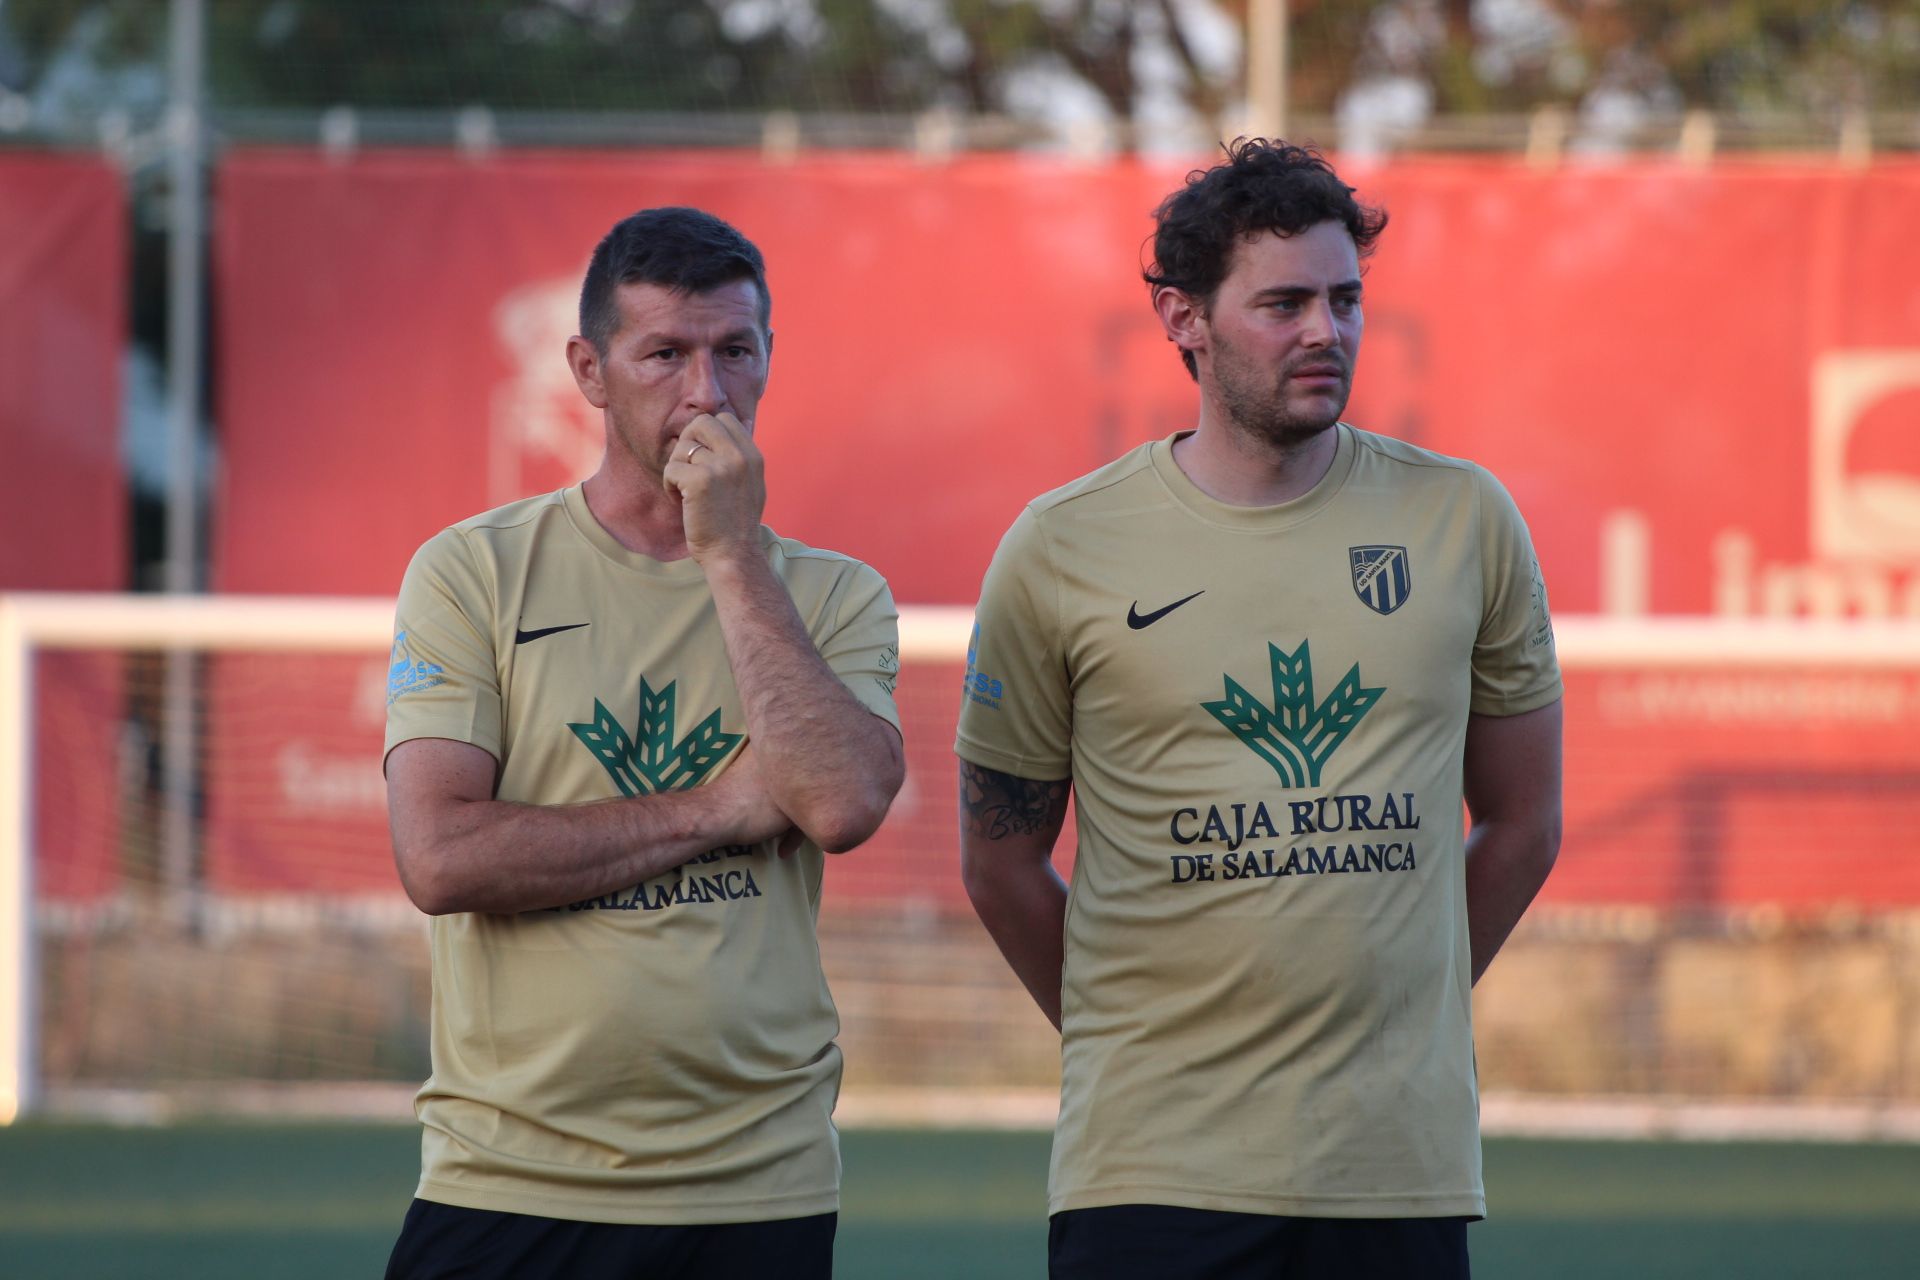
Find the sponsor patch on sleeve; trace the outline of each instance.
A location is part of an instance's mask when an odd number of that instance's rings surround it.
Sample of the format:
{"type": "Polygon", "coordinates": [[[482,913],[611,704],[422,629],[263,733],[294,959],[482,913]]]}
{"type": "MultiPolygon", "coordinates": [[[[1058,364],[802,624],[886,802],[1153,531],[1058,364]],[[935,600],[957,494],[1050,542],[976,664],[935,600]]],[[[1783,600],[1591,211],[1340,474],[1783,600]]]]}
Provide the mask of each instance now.
{"type": "Polygon", "coordinates": [[[980,628],[976,621],[970,639],[967,654],[967,667],[963,682],[964,695],[970,702],[994,710],[1000,709],[1005,690],[1002,681],[981,670],[978,663],[980,628]]]}
{"type": "Polygon", "coordinates": [[[443,685],[448,682],[442,665],[415,659],[410,652],[407,631],[401,630],[396,635],[390,655],[386,702],[389,707],[405,696],[425,689],[443,685]]]}

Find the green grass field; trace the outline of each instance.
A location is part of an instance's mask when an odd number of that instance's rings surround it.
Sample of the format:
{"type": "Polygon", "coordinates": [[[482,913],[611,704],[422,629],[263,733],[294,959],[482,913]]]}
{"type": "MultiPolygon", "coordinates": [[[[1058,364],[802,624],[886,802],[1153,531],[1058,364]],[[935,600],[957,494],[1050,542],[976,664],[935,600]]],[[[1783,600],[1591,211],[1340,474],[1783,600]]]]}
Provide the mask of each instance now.
{"type": "MultiPolygon", "coordinates": [[[[411,1190],[418,1150],[414,1130],[389,1126],[208,1124],[145,1130],[33,1122],[0,1132],[0,1275],[9,1280],[315,1280],[378,1275],[411,1190]]],[[[1469,1233],[1480,1280],[1692,1277],[1901,1279],[1920,1277],[1920,1145],[1727,1144],[1489,1140],[1487,1177],[1492,1216],[1469,1233]]],[[[842,1280],[935,1280],[1044,1276],[1046,1137],[1036,1134],[853,1131],[844,1136],[846,1176],[836,1275],[842,1280]]]]}

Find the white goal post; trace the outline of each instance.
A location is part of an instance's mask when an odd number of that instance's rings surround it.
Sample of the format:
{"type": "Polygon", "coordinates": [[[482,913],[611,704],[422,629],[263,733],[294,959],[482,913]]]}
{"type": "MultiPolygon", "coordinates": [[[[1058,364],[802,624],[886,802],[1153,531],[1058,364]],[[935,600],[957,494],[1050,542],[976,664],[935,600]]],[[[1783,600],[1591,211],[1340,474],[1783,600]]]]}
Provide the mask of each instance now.
{"type": "MultiPolygon", "coordinates": [[[[254,597],[193,597],[0,593],[0,1125],[32,1111],[40,1099],[36,1049],[37,1019],[34,933],[35,662],[38,654],[62,650],[181,653],[260,652],[382,654],[392,639],[393,600],[381,598],[254,597]]],[[[1698,672],[1804,668],[1812,656],[1853,672],[1920,671],[1920,621],[1765,621],[1737,619],[1563,617],[1555,624],[1560,658],[1569,672],[1646,668],[1698,672]]],[[[901,613],[902,664],[964,661],[971,627],[970,607],[907,606],[901,613]]]]}
{"type": "MultiPolygon", "coordinates": [[[[65,649],[144,649],[197,652],[297,650],[303,652],[367,653],[386,650],[393,638],[394,600],[387,598],[0,593],[0,1126],[32,1110],[36,1100],[34,951],[32,946],[33,860],[33,663],[36,652],[65,649]]],[[[968,607],[921,607],[904,609],[900,625],[903,652],[921,660],[963,659],[972,618],[968,607]]]]}

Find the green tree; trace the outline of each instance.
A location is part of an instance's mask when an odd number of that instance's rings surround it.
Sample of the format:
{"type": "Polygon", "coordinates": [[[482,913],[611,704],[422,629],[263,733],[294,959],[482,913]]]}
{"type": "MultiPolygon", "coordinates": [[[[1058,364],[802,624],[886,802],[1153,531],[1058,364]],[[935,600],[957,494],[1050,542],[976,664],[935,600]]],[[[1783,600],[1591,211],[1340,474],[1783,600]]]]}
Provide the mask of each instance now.
{"type": "MultiPolygon", "coordinates": [[[[1243,96],[1237,49],[1217,35],[1245,22],[1246,0],[209,0],[209,88],[215,108],[455,108],[478,103],[500,111],[911,113],[940,105],[973,115],[1048,114],[1044,86],[1081,86],[1120,125],[1139,120],[1154,76],[1203,121],[1220,120],[1243,96]]],[[[1546,103],[1576,106],[1601,90],[1636,92],[1650,101],[1733,112],[1830,113],[1844,108],[1920,109],[1920,0],[1722,0],[1710,6],[1634,0],[1291,0],[1290,99],[1296,113],[1330,115],[1357,82],[1393,74],[1426,86],[1438,114],[1524,111],[1546,103]]],[[[164,65],[167,6],[155,0],[0,0],[0,75],[28,94],[65,58],[112,69],[164,65]]],[[[124,91],[126,81],[101,78],[101,97],[124,91]]]]}

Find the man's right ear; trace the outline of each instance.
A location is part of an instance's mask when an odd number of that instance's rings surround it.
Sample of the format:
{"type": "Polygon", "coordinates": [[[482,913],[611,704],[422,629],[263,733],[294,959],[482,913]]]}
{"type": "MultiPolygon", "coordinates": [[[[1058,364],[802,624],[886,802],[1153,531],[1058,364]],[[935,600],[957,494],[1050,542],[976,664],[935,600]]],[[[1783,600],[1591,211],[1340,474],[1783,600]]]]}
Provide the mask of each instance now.
{"type": "Polygon", "coordinates": [[[566,350],[567,361],[577,386],[585,399],[596,408],[606,409],[607,399],[602,368],[603,358],[592,342],[579,334],[568,338],[566,350]]]}
{"type": "Polygon", "coordinates": [[[1197,354],[1204,348],[1206,339],[1205,331],[1206,311],[1201,303],[1179,288],[1172,286],[1160,286],[1154,290],[1152,297],[1154,307],[1168,339],[1182,350],[1197,354]]]}

